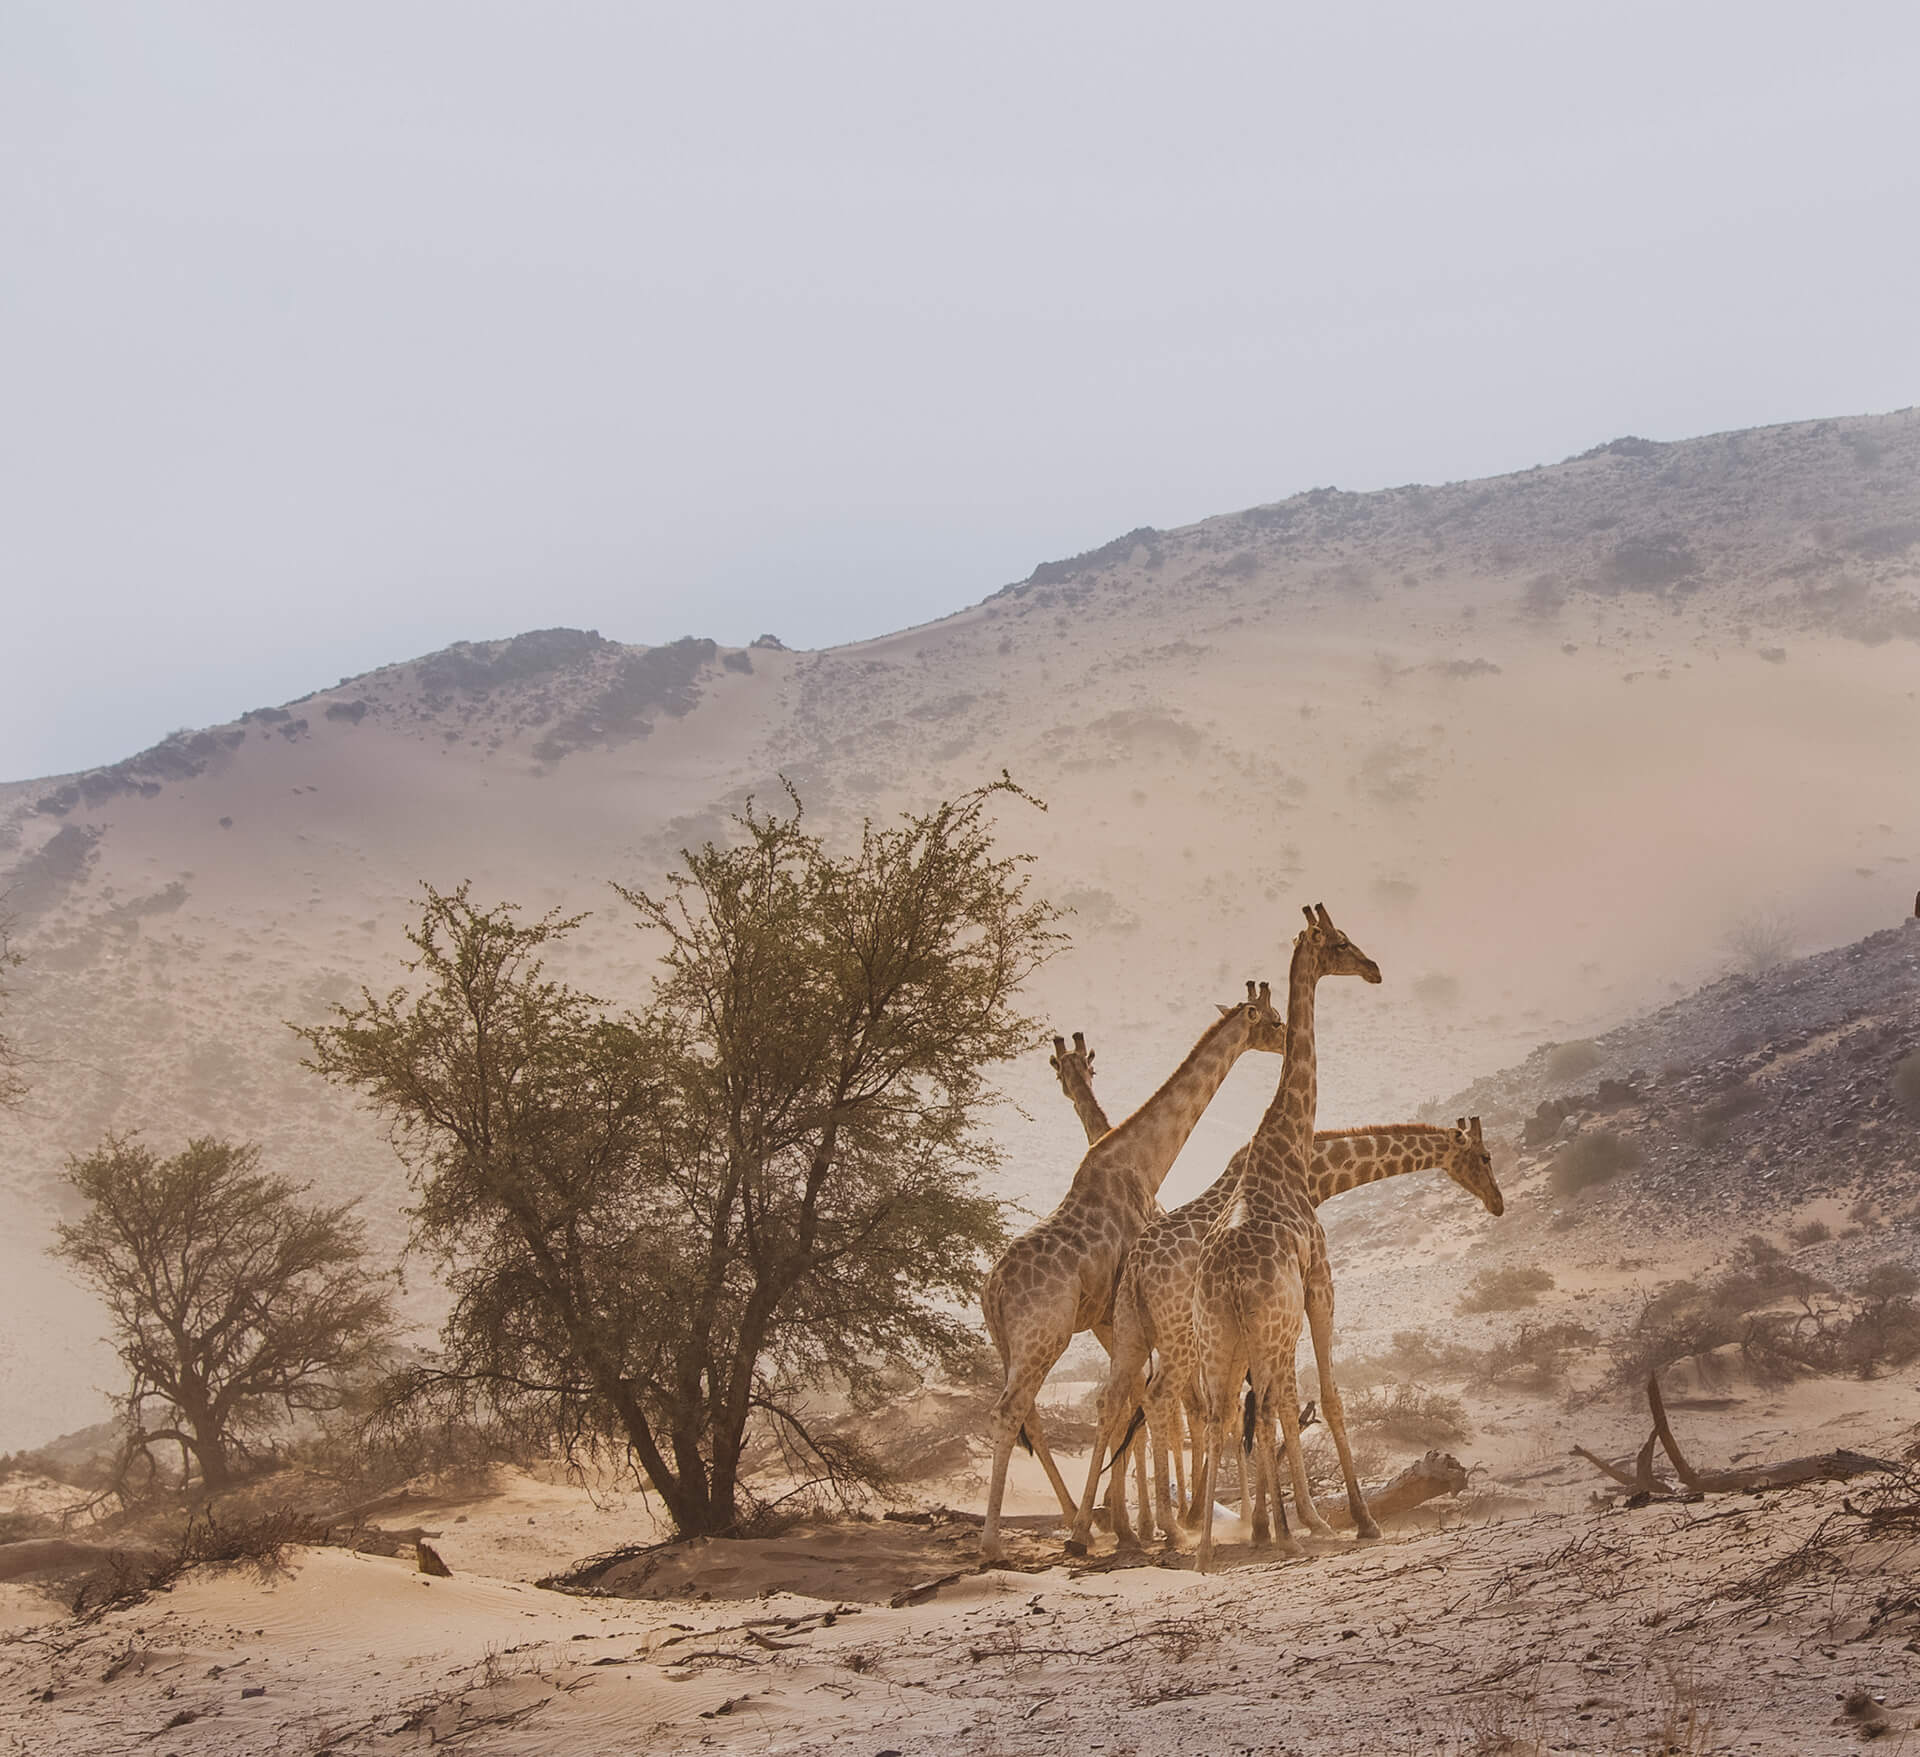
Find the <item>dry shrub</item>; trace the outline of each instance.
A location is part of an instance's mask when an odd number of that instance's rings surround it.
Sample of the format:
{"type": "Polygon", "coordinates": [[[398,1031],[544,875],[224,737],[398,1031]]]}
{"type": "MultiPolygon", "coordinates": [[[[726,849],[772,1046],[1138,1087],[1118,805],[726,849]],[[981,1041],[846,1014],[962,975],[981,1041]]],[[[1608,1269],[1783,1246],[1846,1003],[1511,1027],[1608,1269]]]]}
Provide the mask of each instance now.
{"type": "Polygon", "coordinates": [[[1920,1049],[1902,1058],[1895,1066],[1892,1078],[1892,1089],[1896,1099],[1910,1116],[1920,1119],[1920,1049]]]}
{"type": "Polygon", "coordinates": [[[1535,1306],[1540,1295],[1553,1291],[1556,1285],[1554,1277],[1547,1271],[1534,1267],[1510,1267],[1479,1271],[1455,1309],[1462,1314],[1504,1312],[1535,1306]]]}
{"type": "Polygon", "coordinates": [[[1644,1158],[1636,1143],[1611,1131],[1595,1130],[1577,1137],[1556,1155],[1549,1176],[1550,1187],[1557,1196],[1567,1197],[1608,1182],[1624,1171],[1636,1168],[1644,1158]]]}
{"type": "Polygon", "coordinates": [[[283,1570],[289,1545],[323,1541],[327,1532],[304,1515],[284,1507],[250,1518],[220,1521],[211,1507],[191,1512],[168,1546],[156,1556],[131,1552],[113,1557],[104,1567],[93,1567],[73,1583],[72,1614],[93,1621],[111,1609],[143,1601],[151,1592],[168,1590],[183,1573],[197,1565],[252,1565],[264,1574],[283,1570]]]}
{"type": "Polygon", "coordinates": [[[1795,1245],[1804,1248],[1828,1241],[1833,1236],[1831,1227],[1822,1221],[1814,1220],[1792,1230],[1789,1235],[1795,1245]]]}
{"type": "Polygon", "coordinates": [[[1555,1045],[1547,1055],[1545,1070],[1547,1077],[1558,1084],[1577,1079],[1599,1066],[1603,1058],[1596,1045],[1590,1040],[1579,1040],[1555,1045]]]}
{"type": "Polygon", "coordinates": [[[1552,1389],[1566,1378],[1573,1356],[1599,1344],[1597,1334],[1585,1326],[1569,1322],[1544,1325],[1523,1324],[1513,1337],[1497,1342],[1482,1354],[1475,1377],[1476,1383],[1542,1392],[1552,1389]]]}
{"type": "Polygon", "coordinates": [[[1679,1133],[1694,1145],[1709,1147],[1717,1145],[1726,1139],[1735,1120],[1764,1106],[1766,1100],[1762,1094],[1748,1086],[1738,1085],[1705,1104],[1679,1124],[1679,1133]]]}
{"type": "Polygon", "coordinates": [[[1417,1384],[1402,1383],[1363,1391],[1345,1403],[1349,1426],[1417,1450],[1463,1442],[1471,1436],[1465,1405],[1459,1399],[1417,1384]]]}
{"type": "Polygon", "coordinates": [[[1394,1381],[1426,1379],[1460,1380],[1476,1371],[1480,1357],[1476,1351],[1454,1343],[1435,1344],[1430,1334],[1420,1328],[1393,1332],[1390,1347],[1382,1353],[1342,1360],[1339,1383],[1359,1389],[1394,1381]]]}

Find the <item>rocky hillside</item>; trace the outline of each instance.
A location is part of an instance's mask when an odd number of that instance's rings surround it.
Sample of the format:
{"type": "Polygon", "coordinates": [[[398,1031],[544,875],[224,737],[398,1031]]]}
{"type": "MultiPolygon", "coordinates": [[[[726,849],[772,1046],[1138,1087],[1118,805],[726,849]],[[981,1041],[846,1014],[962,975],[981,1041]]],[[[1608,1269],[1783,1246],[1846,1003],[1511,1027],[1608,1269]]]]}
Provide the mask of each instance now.
{"type": "MultiPolygon", "coordinates": [[[[458,645],[186,733],[99,771],[0,785],[0,874],[25,952],[13,1017],[35,1058],[31,1104],[0,1136],[0,1184],[17,1218],[0,1251],[0,1448],[92,1418],[92,1310],[43,1260],[64,1158],[123,1128],[164,1145],[205,1130],[259,1139],[277,1170],[360,1195],[397,1251],[405,1193],[391,1151],[369,1120],[304,1073],[287,1022],[314,1022],[331,1002],[397,980],[418,882],[472,880],[479,895],[591,912],[565,972],[615,1001],[644,993],[649,954],[606,881],[653,883],[686,843],[726,832],[728,812],[791,781],[835,833],[1010,771],[1048,804],[1004,815],[1006,843],[1033,852],[1035,884],[1073,910],[1074,946],[1035,983],[1034,1009],[1099,1047],[1104,1101],[1119,1115],[1153,1088],[1247,976],[1280,979],[1301,903],[1323,899],[1387,972],[1382,989],[1336,984],[1322,1000],[1322,1110],[1329,1125],[1407,1118],[1423,1100],[1552,1041],[1587,1039],[1722,974],[1744,918],[1783,920],[1792,950],[1844,944],[1904,916],[1920,878],[1915,661],[1920,599],[1920,415],[1910,411],[1655,445],[1635,440],[1494,481],[1356,495],[1326,489],[1168,532],[1143,529],[1034,572],[945,621],[820,654],[689,639],[647,650],[571,629],[458,645]]],[[[1038,1054],[1008,1071],[1009,1196],[1048,1207],[1078,1160],[1077,1131],[1038,1054]]],[[[1259,1114],[1271,1072],[1248,1067],[1221,1094],[1166,1188],[1175,1201],[1210,1179],[1259,1114]]],[[[1685,1059],[1640,1053],[1601,1068],[1609,1079],[1685,1059]]]]}
{"type": "Polygon", "coordinates": [[[1543,1046],[1516,1068],[1477,1082],[1436,1110],[1476,1110],[1515,1148],[1518,1178],[1542,1174],[1541,1194],[1556,1225],[1576,1226],[1590,1219],[1629,1229],[1674,1226],[1734,1237],[1742,1227],[1774,1225],[1823,1205],[1843,1207],[1855,1227],[1869,1221],[1920,1259],[1920,919],[1847,946],[1724,979],[1664,1008],[1588,1040],[1543,1046]]]}

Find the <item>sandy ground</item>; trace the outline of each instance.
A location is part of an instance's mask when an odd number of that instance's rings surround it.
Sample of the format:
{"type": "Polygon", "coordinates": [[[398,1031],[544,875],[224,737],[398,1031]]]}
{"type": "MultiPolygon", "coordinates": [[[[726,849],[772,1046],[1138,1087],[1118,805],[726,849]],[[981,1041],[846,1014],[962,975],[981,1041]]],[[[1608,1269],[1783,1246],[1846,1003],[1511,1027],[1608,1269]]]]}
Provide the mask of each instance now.
{"type": "MultiPolygon", "coordinates": [[[[1065,1566],[1037,1471],[1020,1477],[1012,1564],[978,1572],[971,1523],[866,1521],[799,1527],[775,1539],[678,1547],[615,1569],[603,1587],[647,1596],[567,1596],[531,1582],[583,1553],[656,1536],[643,1502],[507,1473],[487,1495],[408,1510],[433,1530],[454,1577],[430,1580],[404,1560],[297,1549],[280,1570],[201,1569],[165,1594],[83,1626],[61,1620],[33,1587],[0,1587],[0,1750],[39,1753],[343,1753],[438,1748],[507,1753],[614,1750],[800,1752],[1272,1752],[1276,1753],[1843,1752],[1863,1736],[1841,1701],[1860,1690],[1887,1751],[1920,1747],[1920,1613],[1886,1605],[1916,1591],[1920,1546],[1851,1546],[1836,1565],[1768,1584],[1760,1575],[1815,1532],[1849,1527],[1845,1484],[1626,1509],[1561,1448],[1572,1433],[1609,1452],[1633,1448],[1645,1423],[1626,1400],[1567,1413],[1535,1401],[1528,1433],[1469,1450],[1476,1487],[1399,1523],[1377,1544],[1311,1539],[1307,1561],[1279,1564],[1227,1525],[1220,1569],[1202,1579],[1185,1553],[1115,1556],[1104,1539],[1086,1564],[1065,1566]]],[[[1851,1445],[1898,1455],[1920,1419],[1920,1388],[1895,1380],[1734,1389],[1714,1411],[1675,1413],[1698,1463],[1851,1445]]],[[[959,1499],[971,1485],[944,1483],[915,1499],[959,1499]]]]}

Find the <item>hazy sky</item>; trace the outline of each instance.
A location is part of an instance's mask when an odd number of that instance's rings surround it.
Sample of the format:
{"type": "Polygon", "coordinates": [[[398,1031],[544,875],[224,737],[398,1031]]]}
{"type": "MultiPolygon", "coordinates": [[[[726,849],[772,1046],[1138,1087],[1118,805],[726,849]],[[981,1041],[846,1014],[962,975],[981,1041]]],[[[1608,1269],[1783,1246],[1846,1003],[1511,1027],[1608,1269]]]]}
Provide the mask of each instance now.
{"type": "Polygon", "coordinates": [[[1815,5],[908,5],[101,4],[0,2],[0,778],[70,770],[438,645],[564,622],[647,643],[687,633],[821,645],[928,619],[1136,524],[1172,525],[1316,486],[1455,479],[1550,461],[1627,431],[1659,437],[1920,402],[1920,150],[1914,131],[1920,7],[1815,5]]]}

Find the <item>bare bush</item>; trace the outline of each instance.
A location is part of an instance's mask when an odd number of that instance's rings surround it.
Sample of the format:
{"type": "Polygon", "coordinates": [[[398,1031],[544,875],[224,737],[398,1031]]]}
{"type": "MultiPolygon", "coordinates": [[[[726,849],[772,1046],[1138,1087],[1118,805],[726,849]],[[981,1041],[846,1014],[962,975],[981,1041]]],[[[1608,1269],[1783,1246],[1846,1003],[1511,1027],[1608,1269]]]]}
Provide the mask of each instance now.
{"type": "Polygon", "coordinates": [[[1896,1099],[1910,1116],[1920,1120],[1920,1049],[1902,1058],[1895,1066],[1892,1079],[1892,1089],[1896,1099]]]}
{"type": "Polygon", "coordinates": [[[1831,1226],[1817,1219],[1793,1229],[1789,1235],[1796,1246],[1804,1248],[1828,1241],[1833,1237],[1831,1226]]]}
{"type": "Polygon", "coordinates": [[[1547,1391],[1566,1379],[1574,1356],[1596,1345],[1600,1339],[1594,1331],[1577,1323],[1565,1322],[1543,1325],[1523,1324],[1515,1335],[1494,1344],[1481,1355],[1475,1382],[1490,1386],[1504,1386],[1530,1391],[1547,1391]]]}
{"type": "Polygon", "coordinates": [[[1417,1384],[1401,1383],[1362,1392],[1345,1403],[1349,1426],[1417,1450],[1463,1442],[1471,1437],[1466,1408],[1459,1399],[1417,1384]]]}
{"type": "Polygon", "coordinates": [[[1722,937],[1722,946],[1736,970],[1748,975],[1758,975],[1783,963],[1792,956],[1795,935],[1791,919],[1776,908],[1762,908],[1748,912],[1730,925],[1722,937]]]}
{"type": "Polygon", "coordinates": [[[1511,1311],[1536,1305],[1541,1295],[1553,1291],[1557,1283],[1551,1273],[1537,1267],[1517,1266],[1508,1268],[1483,1270],[1475,1276],[1467,1292],[1457,1304],[1456,1309],[1462,1315],[1511,1311]]]}
{"type": "Polygon", "coordinates": [[[1547,1077],[1557,1084],[1580,1078],[1600,1065],[1603,1058],[1596,1045],[1590,1040],[1577,1040],[1554,1045],[1547,1056],[1545,1070],[1547,1077]]]}
{"type": "Polygon", "coordinates": [[[1596,1130],[1579,1136],[1562,1149],[1555,1159],[1549,1175],[1550,1187],[1557,1196],[1567,1197],[1610,1181],[1622,1172],[1642,1164],[1643,1156],[1636,1143],[1610,1131],[1596,1130]]]}

